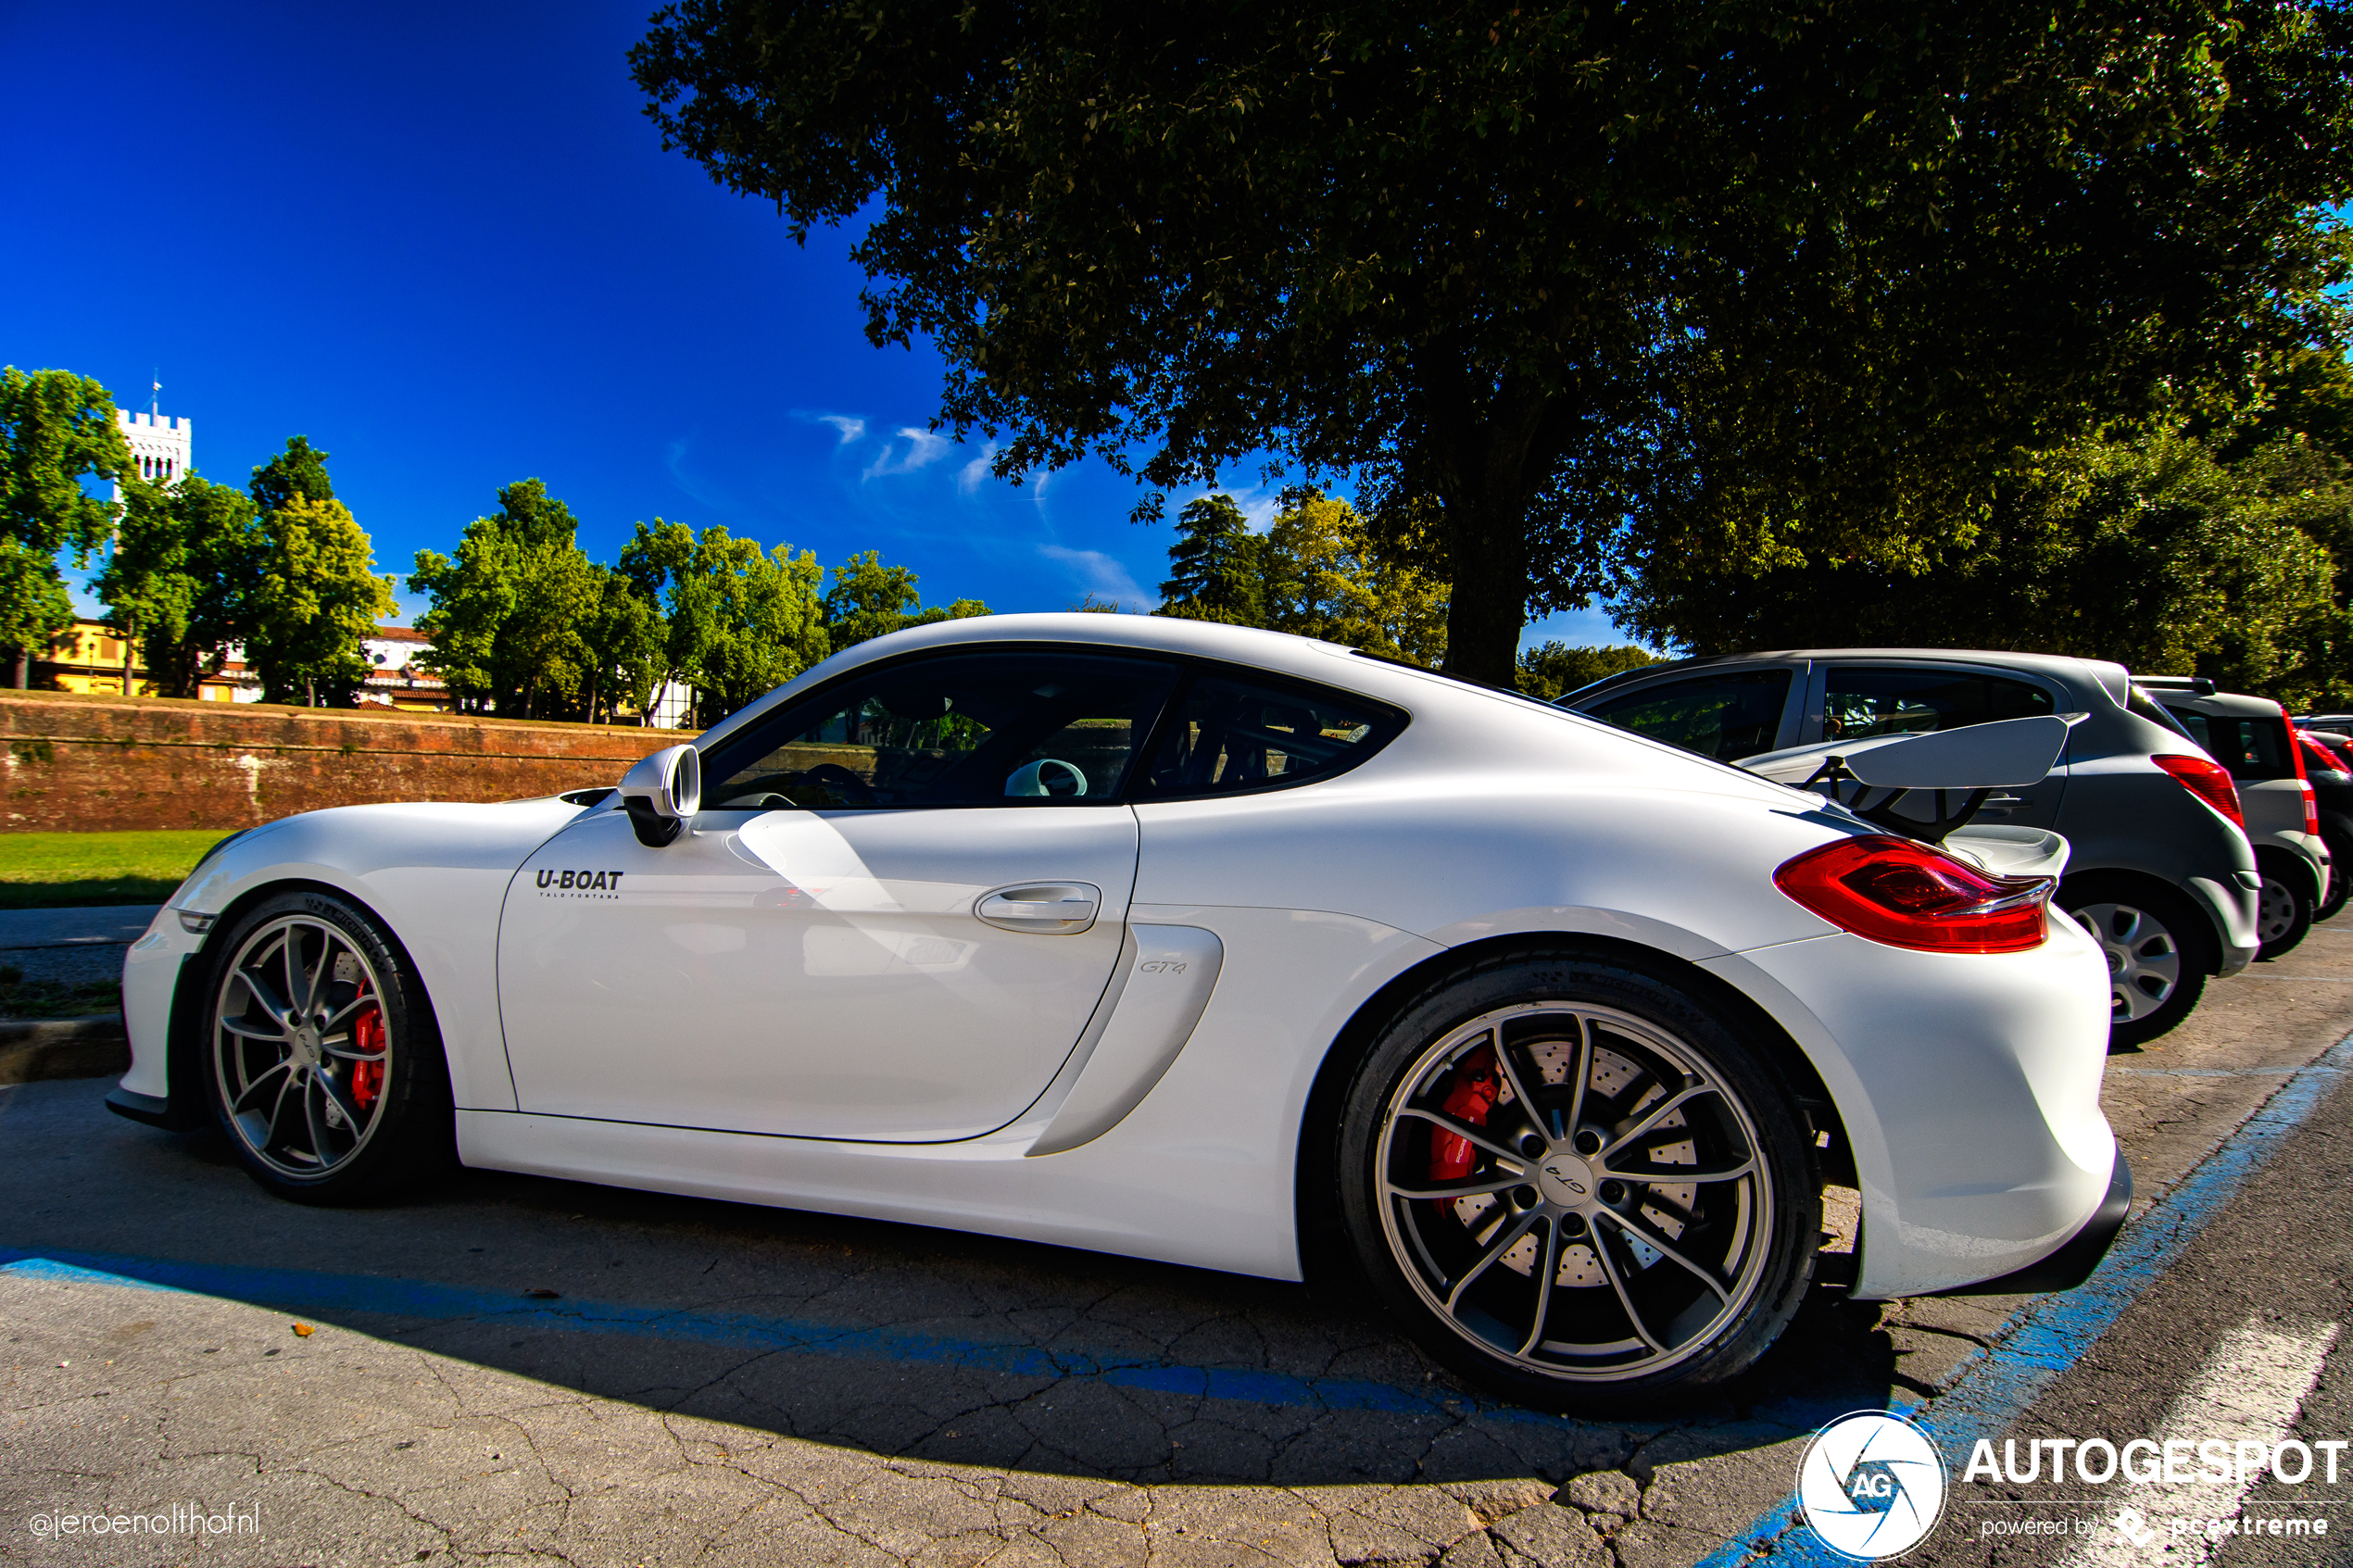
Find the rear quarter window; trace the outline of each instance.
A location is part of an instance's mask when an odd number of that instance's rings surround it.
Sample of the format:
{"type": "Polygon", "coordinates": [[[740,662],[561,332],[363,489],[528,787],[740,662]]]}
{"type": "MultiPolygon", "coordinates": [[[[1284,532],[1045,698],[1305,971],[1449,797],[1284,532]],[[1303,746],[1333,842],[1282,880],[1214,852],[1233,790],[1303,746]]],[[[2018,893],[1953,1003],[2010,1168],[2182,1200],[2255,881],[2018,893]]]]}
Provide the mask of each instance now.
{"type": "Polygon", "coordinates": [[[2290,743],[2286,721],[2275,718],[2228,718],[2186,711],[2175,715],[2191,736],[2238,780],[2260,781],[2294,776],[2296,770],[2288,749],[2290,743]]]}
{"type": "Polygon", "coordinates": [[[1581,709],[1619,728],[1728,762],[1774,749],[1793,673],[1786,669],[1724,672],[1643,687],[1581,709]]]}

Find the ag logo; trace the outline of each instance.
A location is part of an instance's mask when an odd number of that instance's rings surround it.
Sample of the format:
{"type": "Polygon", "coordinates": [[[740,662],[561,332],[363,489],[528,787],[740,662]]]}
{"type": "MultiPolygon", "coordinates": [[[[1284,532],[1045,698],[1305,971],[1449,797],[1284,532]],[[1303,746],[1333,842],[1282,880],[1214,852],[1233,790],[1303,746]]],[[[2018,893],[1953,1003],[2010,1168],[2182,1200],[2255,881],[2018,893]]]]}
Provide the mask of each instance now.
{"type": "Polygon", "coordinates": [[[1796,1490],[1806,1524],[1835,1552],[1867,1562],[1896,1557],[1930,1535],[1941,1515],[1947,1482],[1943,1460],[1925,1435],[1905,1419],[1879,1411],[1856,1411],[1836,1419],[1817,1432],[1800,1462],[1796,1490]]]}

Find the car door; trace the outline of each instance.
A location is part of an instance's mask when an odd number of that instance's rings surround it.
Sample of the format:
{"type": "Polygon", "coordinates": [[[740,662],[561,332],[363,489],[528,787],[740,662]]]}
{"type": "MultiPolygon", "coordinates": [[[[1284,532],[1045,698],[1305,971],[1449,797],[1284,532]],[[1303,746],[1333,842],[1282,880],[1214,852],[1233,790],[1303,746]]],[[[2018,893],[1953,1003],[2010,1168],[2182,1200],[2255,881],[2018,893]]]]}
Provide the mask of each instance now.
{"type": "MultiPolygon", "coordinates": [[[[1920,661],[1827,659],[1818,665],[1816,707],[1804,745],[1963,728],[1970,724],[2060,712],[2064,693],[2028,674],[1977,666],[1920,661]]],[[[2054,828],[2067,784],[2066,753],[2039,784],[1994,792],[1975,815],[1977,823],[2054,828]]]]}
{"type": "Polygon", "coordinates": [[[1075,1045],[1111,976],[1123,937],[1138,854],[1134,811],[1121,802],[1128,768],[1175,681],[1167,663],[1071,650],[943,652],[860,671],[706,749],[704,806],[687,831],[661,848],[640,844],[625,814],[610,809],[585,815],[531,858],[510,887],[497,957],[502,1022],[522,1111],[839,1140],[934,1141],[973,1136],[1011,1121],[1045,1087],[1075,1045]]]}

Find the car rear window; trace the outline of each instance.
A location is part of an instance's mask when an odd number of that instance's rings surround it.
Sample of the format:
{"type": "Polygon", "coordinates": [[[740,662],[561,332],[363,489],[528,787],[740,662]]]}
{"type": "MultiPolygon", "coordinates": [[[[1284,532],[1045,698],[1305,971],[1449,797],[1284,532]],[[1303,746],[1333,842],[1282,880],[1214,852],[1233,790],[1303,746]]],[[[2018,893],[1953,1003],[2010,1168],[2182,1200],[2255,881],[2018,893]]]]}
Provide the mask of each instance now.
{"type": "Polygon", "coordinates": [[[1822,740],[1850,740],[1950,730],[1985,722],[2046,715],[2057,711],[2054,698],[2040,685],[1991,673],[1901,667],[1833,667],[1826,677],[1822,740]]]}
{"type": "Polygon", "coordinates": [[[2288,749],[2290,744],[2287,721],[2278,718],[2233,718],[2211,716],[2189,710],[2175,714],[2193,738],[2237,779],[2259,781],[2296,776],[2296,769],[2288,749]]]}
{"type": "Polygon", "coordinates": [[[1592,716],[1636,734],[1728,762],[1774,748],[1793,672],[1781,669],[1716,673],[1647,686],[1583,709],[1592,716]]]}

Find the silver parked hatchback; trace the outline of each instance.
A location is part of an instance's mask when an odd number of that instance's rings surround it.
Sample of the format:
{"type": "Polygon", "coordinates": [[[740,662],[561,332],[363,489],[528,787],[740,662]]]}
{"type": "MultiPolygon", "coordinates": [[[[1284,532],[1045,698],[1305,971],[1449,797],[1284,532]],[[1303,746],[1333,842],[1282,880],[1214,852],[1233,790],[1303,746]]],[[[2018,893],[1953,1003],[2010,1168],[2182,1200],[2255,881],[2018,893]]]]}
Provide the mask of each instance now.
{"type": "Polygon", "coordinates": [[[1648,736],[1731,762],[1761,752],[2052,713],[2082,712],[2058,764],[2041,784],[1994,797],[1978,814],[1979,822],[2045,828],[2066,836],[2073,849],[2057,902],[2096,935],[2108,951],[2113,981],[2113,1039],[2133,1046],[2171,1029],[2193,1009],[2208,976],[2236,974],[2258,955],[2259,875],[2231,776],[2118,663],[2054,656],[1961,650],[1844,648],[1765,652],[1671,661],[1624,672],[1562,696],[1559,703],[1648,736]]]}

